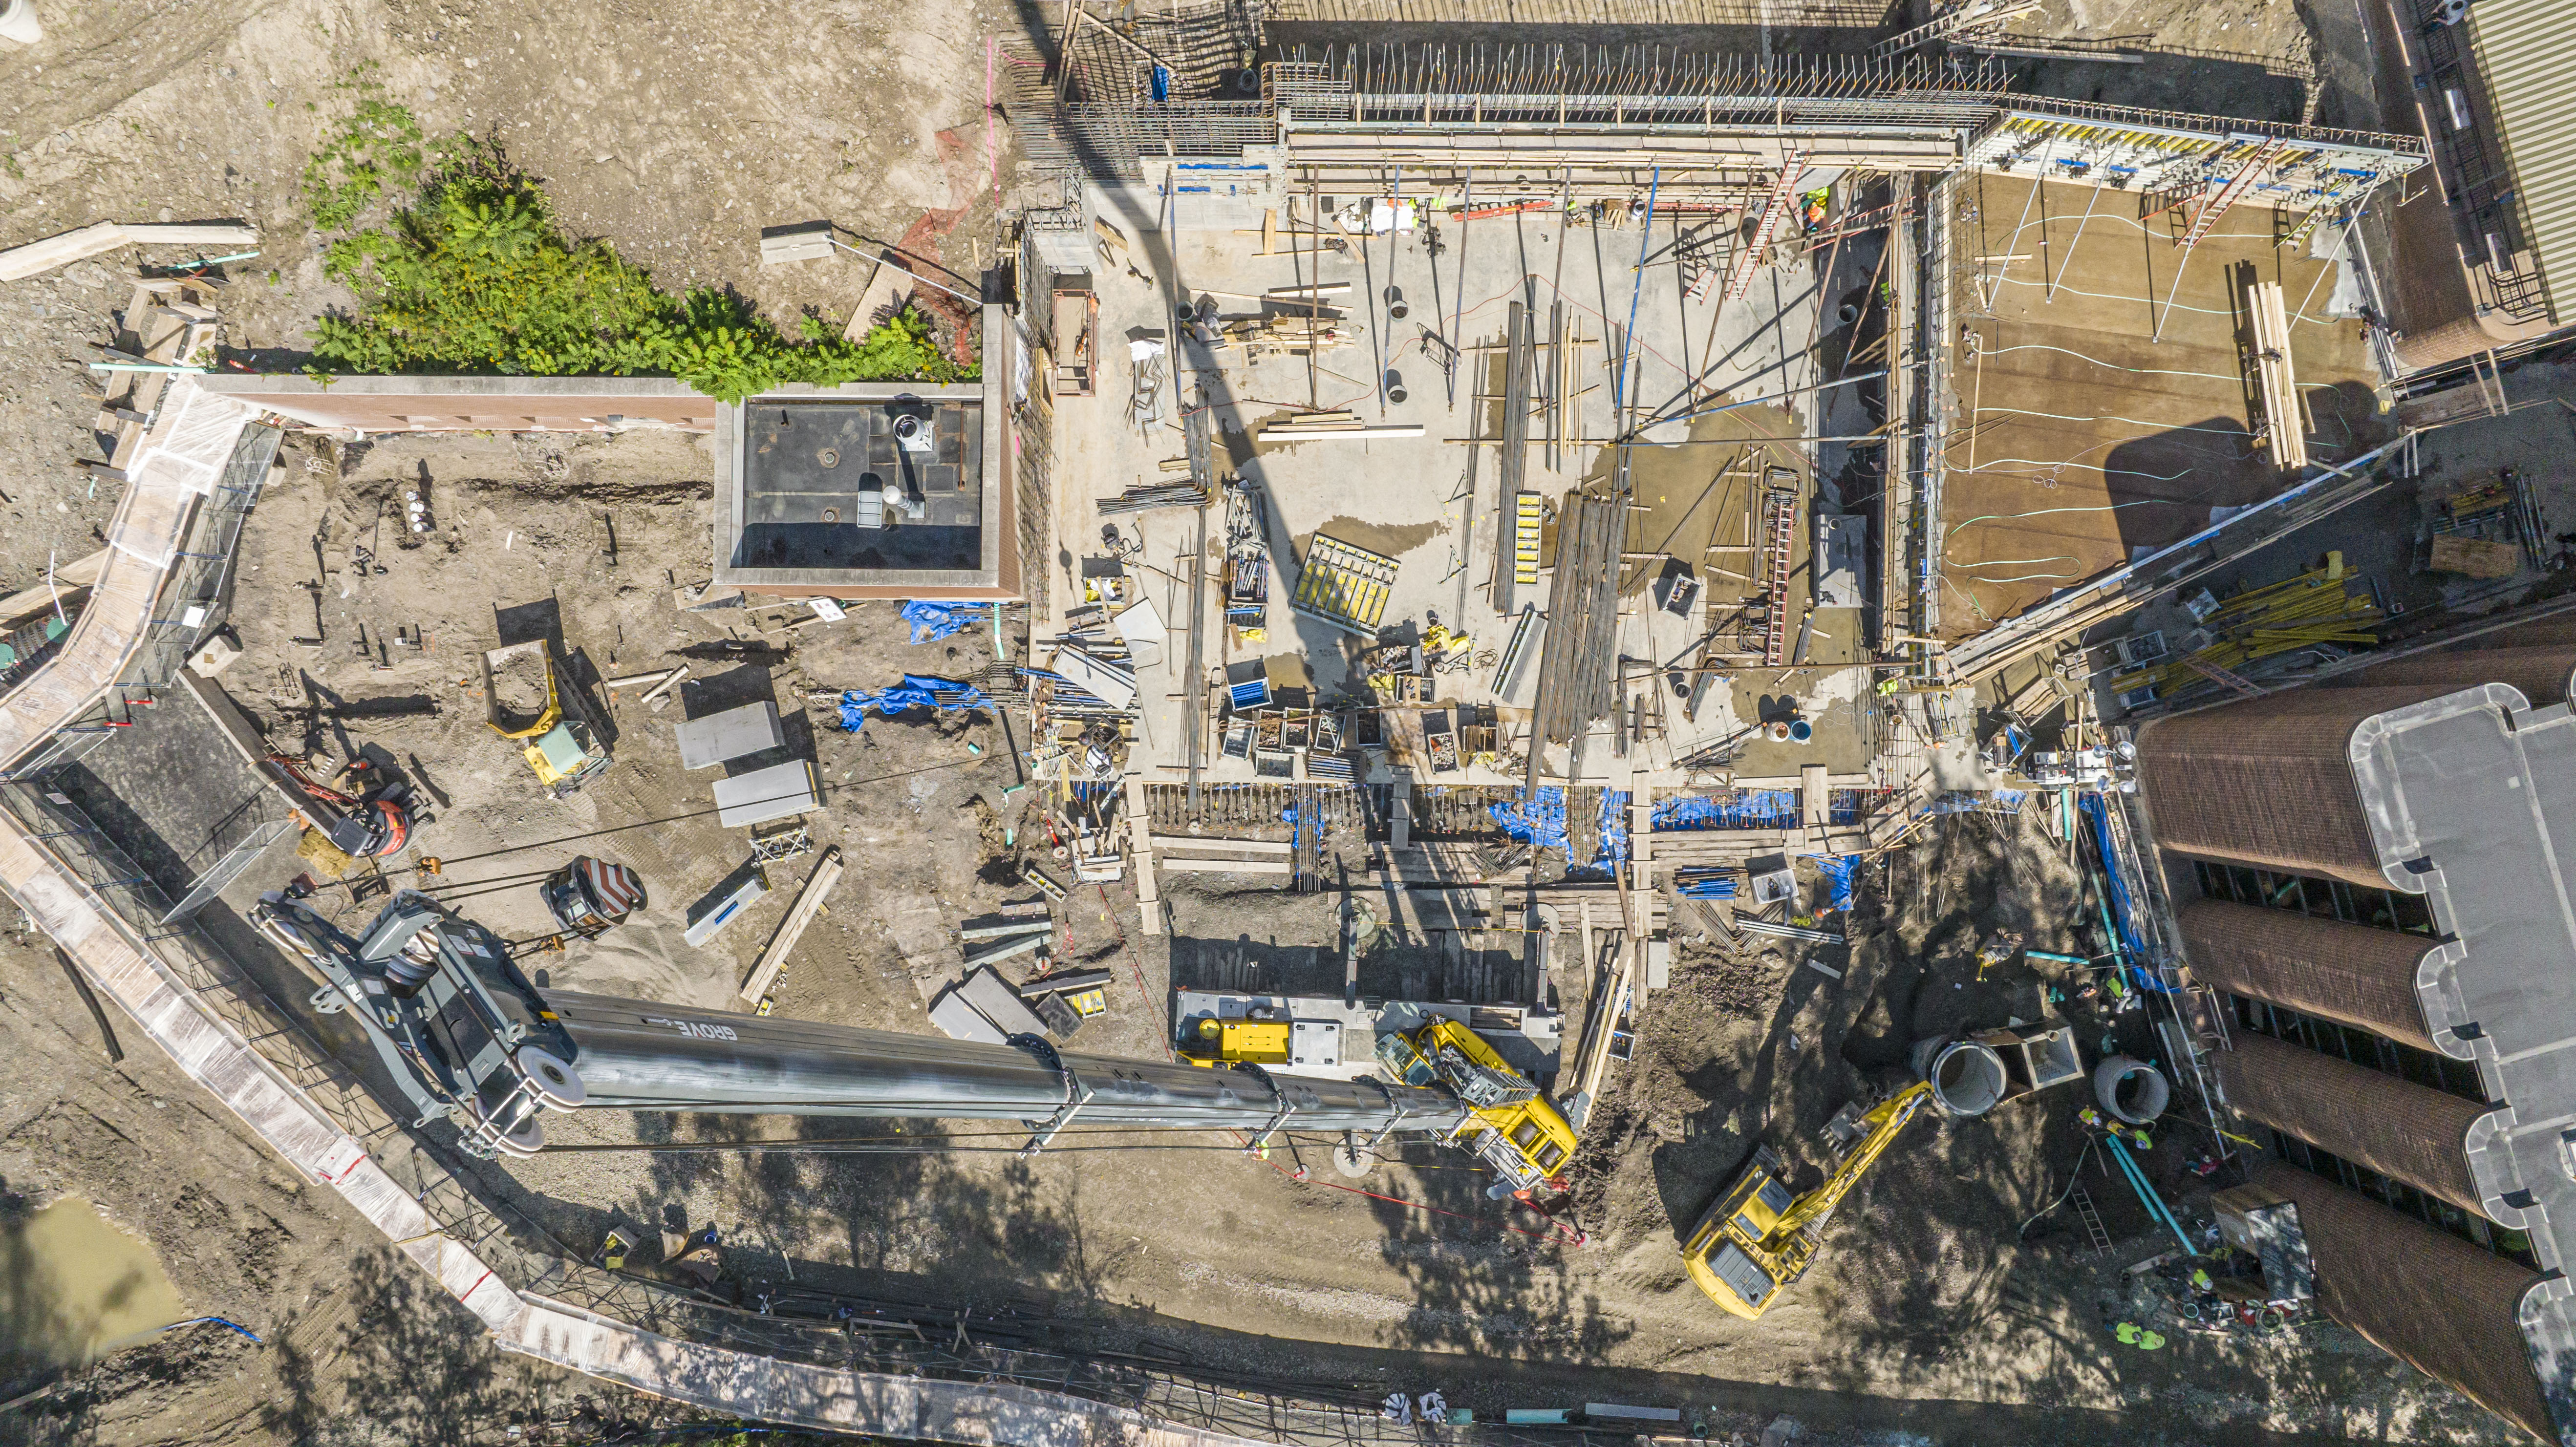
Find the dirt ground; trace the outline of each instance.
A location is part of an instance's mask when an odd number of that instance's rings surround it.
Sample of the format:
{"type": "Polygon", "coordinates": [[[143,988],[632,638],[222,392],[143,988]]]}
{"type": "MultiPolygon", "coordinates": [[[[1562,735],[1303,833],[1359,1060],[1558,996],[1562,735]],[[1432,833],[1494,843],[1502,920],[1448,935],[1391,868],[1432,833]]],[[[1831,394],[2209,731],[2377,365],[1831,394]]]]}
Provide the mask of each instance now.
{"type": "MultiPolygon", "coordinates": [[[[539,4],[532,0],[113,0],[39,7],[48,38],[37,48],[0,47],[0,246],[104,220],[245,219],[260,227],[259,257],[227,267],[227,341],[258,368],[297,368],[312,318],[350,299],[321,273],[321,249],[298,191],[306,156],[350,113],[349,79],[362,74],[437,136],[463,131],[498,139],[545,187],[568,231],[606,239],[669,290],[695,284],[732,288],[784,321],[807,307],[842,320],[868,279],[855,257],[761,269],[756,244],[761,227],[829,218],[855,234],[931,254],[967,276],[989,260],[996,174],[1008,179],[1007,129],[984,113],[990,37],[1019,34],[1018,14],[1003,4],[744,4],[679,10],[607,0],[539,4]]],[[[40,574],[50,551],[68,560],[88,553],[116,498],[93,495],[72,458],[91,455],[85,343],[107,340],[137,263],[178,264],[200,250],[125,250],[0,290],[0,579],[40,574]]]]}

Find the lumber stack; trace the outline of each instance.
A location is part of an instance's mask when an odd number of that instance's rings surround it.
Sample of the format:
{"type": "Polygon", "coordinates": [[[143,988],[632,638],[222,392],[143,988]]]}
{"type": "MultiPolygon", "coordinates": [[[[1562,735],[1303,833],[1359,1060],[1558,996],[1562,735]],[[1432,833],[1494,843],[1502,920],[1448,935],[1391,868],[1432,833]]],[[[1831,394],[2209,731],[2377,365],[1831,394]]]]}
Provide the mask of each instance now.
{"type": "Polygon", "coordinates": [[[1264,425],[1257,435],[1260,439],[1277,443],[1322,439],[1423,437],[1426,430],[1420,425],[1390,424],[1371,425],[1364,423],[1355,412],[1344,411],[1323,411],[1300,414],[1264,425]]]}
{"type": "MultiPolygon", "coordinates": [[[[138,361],[152,367],[194,368],[211,361],[221,330],[209,285],[190,279],[144,280],[135,284],[115,346],[101,349],[109,363],[138,361]]],[[[97,433],[114,438],[105,458],[83,458],[84,464],[112,481],[124,482],[175,373],[155,370],[109,371],[106,394],[92,426],[97,433]]]]}
{"type": "Polygon", "coordinates": [[[2291,346],[2282,288],[2275,282],[2256,282],[2247,289],[2252,339],[2250,363],[2263,413],[2264,439],[2276,466],[2293,473],[2308,465],[2304,416],[2291,356],[2291,346]]]}

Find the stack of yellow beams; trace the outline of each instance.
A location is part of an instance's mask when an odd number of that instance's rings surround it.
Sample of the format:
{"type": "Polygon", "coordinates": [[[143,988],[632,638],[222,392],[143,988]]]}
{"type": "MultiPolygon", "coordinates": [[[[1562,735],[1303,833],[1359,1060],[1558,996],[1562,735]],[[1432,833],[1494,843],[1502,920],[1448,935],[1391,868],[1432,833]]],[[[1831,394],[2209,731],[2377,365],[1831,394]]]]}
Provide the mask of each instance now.
{"type": "MultiPolygon", "coordinates": [[[[2340,553],[2328,553],[2324,565],[2277,584],[2247,590],[2227,598],[2201,625],[2215,640],[2189,657],[2224,671],[2237,672],[2256,660],[2321,644],[2366,648],[2379,642],[2371,625],[2382,613],[2367,591],[2353,592],[2340,553]]],[[[2117,678],[2113,688],[2122,694],[2151,683],[2159,697],[2205,682],[2207,676],[2179,658],[2117,678]]]]}

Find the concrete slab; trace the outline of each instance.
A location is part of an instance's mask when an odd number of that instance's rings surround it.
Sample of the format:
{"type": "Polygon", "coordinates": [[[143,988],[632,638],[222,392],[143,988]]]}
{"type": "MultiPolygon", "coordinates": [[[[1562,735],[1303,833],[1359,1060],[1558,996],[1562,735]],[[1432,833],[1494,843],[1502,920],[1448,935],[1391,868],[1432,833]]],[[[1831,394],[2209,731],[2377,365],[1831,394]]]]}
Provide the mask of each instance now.
{"type": "Polygon", "coordinates": [[[784,741],[777,704],[771,701],[762,701],[675,724],[674,731],[683,769],[703,769],[781,745],[784,741]]]}
{"type": "Polygon", "coordinates": [[[2215,509],[2241,507],[2277,494],[2291,482],[2255,444],[2239,358],[2239,297],[2248,279],[2279,283],[2291,306],[2292,359],[2307,408],[2310,458],[2328,464],[2356,456],[2385,437],[2361,324],[2322,315],[2336,265],[2274,242],[2275,213],[2251,206],[2229,214],[2184,260],[2177,246],[2179,212],[2141,221],[2141,195],[2047,182],[1980,173],[1957,190],[1950,297],[1967,335],[1952,371],[1963,421],[1955,427],[1942,494],[1943,635],[1961,638],[2062,588],[2209,525],[2215,509]]]}
{"type": "MultiPolygon", "coordinates": [[[[1440,224],[1436,255],[1421,229],[1371,237],[1343,254],[1259,256],[1231,231],[1243,218],[1212,211],[1167,234],[1159,197],[1146,187],[1093,191],[1093,209],[1131,239],[1141,273],[1097,274],[1103,338],[1167,333],[1172,315],[1162,279],[1214,305],[1219,324],[1260,314],[1270,288],[1342,281],[1344,343],[1311,357],[1184,343],[1176,359],[1179,382],[1213,409],[1218,468],[1256,483],[1266,504],[1272,577],[1260,630],[1223,627],[1213,583],[1205,590],[1203,668],[1293,650],[1318,702],[1367,696],[1356,662],[1364,640],[1291,612],[1287,604],[1306,548],[1324,534],[1397,559],[1384,620],[1426,627],[1432,618],[1472,638],[1464,668],[1435,675],[1433,706],[1495,706],[1507,735],[1534,699],[1538,669],[1525,664],[1501,693],[1493,677],[1511,625],[1498,604],[1548,606],[1547,583],[1495,593],[1490,583],[1503,520],[1497,447],[1466,440],[1500,437],[1505,330],[1512,301],[1530,304],[1543,340],[1552,304],[1565,303],[1568,446],[1529,448],[1522,486],[1556,500],[1583,479],[1607,477],[1616,462],[1608,335],[1633,324],[1637,408],[1686,415],[1693,401],[1787,393],[1818,380],[1806,349],[1815,332],[1815,293],[1804,265],[1756,276],[1752,305],[1685,296],[1673,258],[1673,227],[1564,226],[1544,212],[1440,224]],[[1261,436],[1264,425],[1308,409],[1350,409],[1365,425],[1422,426],[1421,437],[1282,441],[1261,436]],[[1453,384],[1436,362],[1442,333],[1464,350],[1453,384]]],[[[1142,592],[1172,633],[1160,661],[1139,663],[1140,745],[1147,768],[1182,762],[1196,516],[1188,508],[1101,517],[1097,502],[1131,487],[1169,480],[1161,464],[1185,454],[1177,419],[1143,431],[1128,423],[1129,363],[1104,339],[1108,364],[1097,397],[1058,399],[1051,586],[1058,615],[1084,602],[1081,560],[1102,554],[1104,521],[1142,548],[1142,592]]],[[[1632,527],[1632,552],[1668,552],[1696,566],[1744,491],[1716,486],[1751,441],[1770,462],[1806,469],[1794,439],[1810,428],[1802,413],[1758,406],[1662,426],[1630,458],[1640,502],[1654,509],[1632,527]]],[[[1253,778],[1250,759],[1221,759],[1212,708],[1203,752],[1211,779],[1253,778]]],[[[1518,774],[1471,765],[1445,782],[1513,783],[1518,774]]],[[[1222,509],[1210,509],[1208,571],[1221,560],[1222,509]]],[[[1658,567],[1642,558],[1631,567],[1640,607],[1658,567]]],[[[1325,197],[1329,209],[1361,198],[1325,197]]]]}

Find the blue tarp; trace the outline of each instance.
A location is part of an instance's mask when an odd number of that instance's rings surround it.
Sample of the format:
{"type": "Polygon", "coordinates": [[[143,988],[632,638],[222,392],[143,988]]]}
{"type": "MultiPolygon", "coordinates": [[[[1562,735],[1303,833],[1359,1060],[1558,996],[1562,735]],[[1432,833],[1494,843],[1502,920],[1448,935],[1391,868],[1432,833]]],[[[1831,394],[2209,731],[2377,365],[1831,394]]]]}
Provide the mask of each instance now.
{"type": "Polygon", "coordinates": [[[913,601],[902,606],[901,617],[911,628],[910,642],[915,645],[947,638],[963,631],[986,617],[988,605],[968,603],[944,603],[913,601]]]}
{"type": "Polygon", "coordinates": [[[1807,856],[1817,860],[1821,873],[1830,885],[1831,896],[1829,910],[1848,911],[1854,903],[1856,869],[1860,861],[1859,855],[1819,855],[1807,856]]]}
{"type": "Polygon", "coordinates": [[[938,693],[956,694],[952,707],[965,708],[986,706],[990,699],[975,685],[951,680],[906,674],[899,685],[878,691],[856,689],[843,692],[839,702],[840,727],[855,733],[863,728],[865,714],[871,709],[888,718],[916,708],[939,708],[938,693]]]}
{"type": "Polygon", "coordinates": [[[1732,899],[1738,896],[1739,878],[1733,874],[1682,880],[1675,884],[1675,891],[1684,897],[1704,899],[1732,899]]]}

